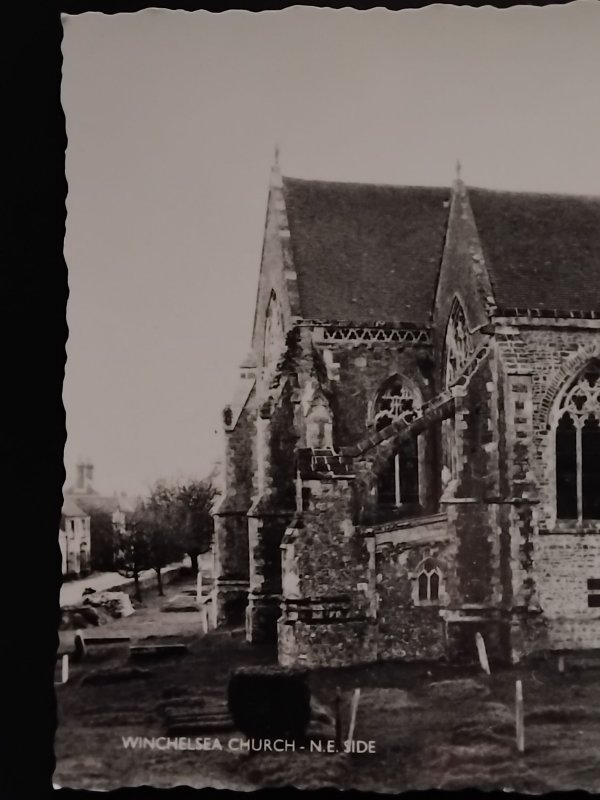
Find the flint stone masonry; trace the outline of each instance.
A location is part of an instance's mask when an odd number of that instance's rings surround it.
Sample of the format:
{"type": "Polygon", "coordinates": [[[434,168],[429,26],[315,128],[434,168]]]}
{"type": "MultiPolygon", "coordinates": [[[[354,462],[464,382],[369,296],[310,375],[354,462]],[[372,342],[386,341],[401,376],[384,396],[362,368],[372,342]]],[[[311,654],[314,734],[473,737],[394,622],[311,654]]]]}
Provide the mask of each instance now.
{"type": "Polygon", "coordinates": [[[378,600],[378,658],[385,658],[415,660],[434,660],[445,656],[445,626],[438,607],[419,600],[414,579],[425,561],[432,561],[444,577],[439,588],[441,598],[445,599],[454,593],[452,584],[453,578],[451,567],[455,554],[454,542],[448,540],[446,520],[443,516],[438,520],[408,523],[396,530],[374,531],[376,545],[377,571],[376,585],[378,600]]]}
{"type": "Polygon", "coordinates": [[[600,203],[588,199],[583,204],[598,224],[578,228],[590,294],[569,283],[570,271],[554,261],[563,249],[561,228],[537,217],[529,235],[544,230],[544,241],[517,242],[510,231],[524,215],[569,212],[582,200],[468,190],[458,179],[450,192],[406,187],[374,187],[283,179],[275,166],[271,179],[251,351],[240,373],[240,390],[224,414],[226,492],[215,512],[215,611],[217,624],[245,623],[248,643],[276,642],[281,666],[341,666],[384,659],[477,661],[475,635],[482,633],[491,662],[515,662],[541,650],[600,647],[600,609],[590,597],[588,582],[600,579],[600,520],[557,520],[555,430],[561,396],[591,360],[600,358],[600,310],[592,308],[560,308],[567,297],[581,302],[600,290],[600,203]],[[552,261],[541,286],[528,274],[530,260],[540,272],[552,261]],[[558,297],[556,310],[542,300],[558,297]]]}

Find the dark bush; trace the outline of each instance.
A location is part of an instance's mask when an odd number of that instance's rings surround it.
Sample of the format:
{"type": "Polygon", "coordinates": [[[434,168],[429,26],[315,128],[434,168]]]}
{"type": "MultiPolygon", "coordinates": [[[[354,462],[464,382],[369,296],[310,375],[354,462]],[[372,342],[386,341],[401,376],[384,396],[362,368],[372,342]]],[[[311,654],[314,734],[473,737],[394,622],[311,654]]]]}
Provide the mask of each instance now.
{"type": "Polygon", "coordinates": [[[241,667],[234,671],[230,678],[228,690],[228,706],[236,728],[250,738],[269,738],[300,739],[304,737],[310,720],[311,708],[311,695],[308,680],[308,670],[300,668],[287,668],[276,666],[255,666],[253,667],[241,667]]]}

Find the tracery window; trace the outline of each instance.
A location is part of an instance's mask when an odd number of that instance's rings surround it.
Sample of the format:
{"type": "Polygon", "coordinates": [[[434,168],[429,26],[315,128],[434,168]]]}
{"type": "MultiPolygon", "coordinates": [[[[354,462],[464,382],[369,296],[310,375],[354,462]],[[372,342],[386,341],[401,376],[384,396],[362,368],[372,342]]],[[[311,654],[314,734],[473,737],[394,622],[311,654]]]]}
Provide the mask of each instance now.
{"type": "Polygon", "coordinates": [[[558,519],[582,520],[600,520],[600,360],[594,358],[573,382],[562,399],[556,429],[556,497],[558,519]]]}
{"type": "Polygon", "coordinates": [[[451,312],[446,333],[445,346],[446,359],[445,382],[446,387],[452,384],[456,378],[460,375],[474,352],[473,340],[468,328],[463,308],[460,302],[456,300],[451,312]]]}
{"type": "Polygon", "coordinates": [[[440,602],[441,588],[441,572],[432,559],[426,559],[418,570],[416,577],[417,590],[415,598],[419,604],[436,604],[440,602]]]}
{"type": "Polygon", "coordinates": [[[417,412],[420,407],[420,403],[415,391],[410,388],[397,374],[387,381],[383,386],[378,395],[374,417],[376,429],[380,430],[396,421],[401,419],[407,422],[411,421],[417,416],[417,412]]]}
{"type": "MultiPolygon", "coordinates": [[[[413,438],[403,441],[379,475],[378,482],[378,504],[383,507],[408,509],[418,504],[419,496],[418,471],[418,451],[417,438],[413,438]]],[[[389,379],[379,392],[375,407],[374,421],[376,429],[380,430],[400,419],[408,423],[415,419],[421,406],[420,398],[416,391],[405,381],[396,375],[389,379]]]]}

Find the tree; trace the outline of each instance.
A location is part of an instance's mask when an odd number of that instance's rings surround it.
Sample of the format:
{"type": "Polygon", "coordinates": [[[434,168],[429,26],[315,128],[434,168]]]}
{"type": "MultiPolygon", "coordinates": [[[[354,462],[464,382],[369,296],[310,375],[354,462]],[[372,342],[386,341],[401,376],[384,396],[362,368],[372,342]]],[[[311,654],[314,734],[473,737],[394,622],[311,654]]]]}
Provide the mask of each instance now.
{"type": "Polygon", "coordinates": [[[177,496],[178,513],[180,521],[182,549],[190,556],[193,571],[197,571],[197,557],[210,550],[212,544],[214,531],[214,524],[211,512],[214,501],[218,493],[216,489],[208,479],[204,481],[192,481],[178,487],[177,496]]]}
{"type": "Polygon", "coordinates": [[[92,570],[105,571],[113,571],[115,566],[116,535],[111,515],[103,509],[90,507],[85,509],[90,517],[90,557],[92,570]]]}
{"type": "Polygon", "coordinates": [[[116,533],[117,549],[116,564],[118,573],[123,576],[134,580],[134,592],[135,598],[138,602],[142,601],[141,587],[139,581],[140,573],[149,567],[150,555],[151,519],[144,504],[139,504],[124,526],[117,529],[116,533]]]}
{"type": "Polygon", "coordinates": [[[180,533],[180,513],[178,505],[177,488],[170,486],[163,482],[158,482],[153,488],[148,501],[144,504],[146,534],[148,545],[148,556],[149,566],[156,571],[159,595],[164,596],[162,580],[162,568],[182,557],[183,551],[180,533]]]}

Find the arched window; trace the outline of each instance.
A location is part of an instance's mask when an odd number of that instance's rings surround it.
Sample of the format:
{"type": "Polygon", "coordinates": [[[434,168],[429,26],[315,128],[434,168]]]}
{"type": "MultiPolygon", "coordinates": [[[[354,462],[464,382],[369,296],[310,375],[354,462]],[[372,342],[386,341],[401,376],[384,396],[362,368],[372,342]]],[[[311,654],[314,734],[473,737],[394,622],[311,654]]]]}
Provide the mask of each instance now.
{"type": "Polygon", "coordinates": [[[440,603],[441,595],[441,572],[433,560],[428,557],[419,568],[416,575],[416,595],[415,599],[418,604],[436,604],[440,603]]]}
{"type": "Polygon", "coordinates": [[[445,387],[450,386],[461,373],[473,354],[474,348],[471,334],[469,332],[463,308],[459,301],[455,300],[448,322],[445,341],[445,387]]]}
{"type": "MultiPolygon", "coordinates": [[[[460,302],[456,297],[449,316],[444,343],[444,384],[446,388],[452,385],[462,373],[474,352],[474,345],[467,323],[464,311],[460,302]]],[[[444,419],[441,426],[443,451],[441,481],[442,491],[445,491],[447,484],[456,479],[458,472],[454,419],[444,419]]]]}
{"type": "Polygon", "coordinates": [[[558,519],[600,520],[600,360],[594,358],[573,382],[560,402],[556,433],[556,493],[557,515],[558,519]]]}
{"type": "Polygon", "coordinates": [[[378,502],[380,506],[390,508],[402,508],[408,511],[411,509],[415,510],[419,502],[418,459],[418,450],[416,438],[412,438],[402,442],[379,475],[378,482],[378,502]]]}
{"type": "Polygon", "coordinates": [[[272,291],[266,313],[264,341],[263,364],[269,374],[274,371],[285,344],[285,335],[283,317],[275,293],[272,291]]]}
{"type": "MultiPolygon", "coordinates": [[[[418,452],[417,439],[413,438],[403,441],[379,475],[378,482],[378,502],[380,506],[390,508],[404,508],[408,510],[418,504],[419,496],[418,473],[418,452]]],[[[379,392],[375,406],[374,420],[376,429],[381,430],[399,419],[408,423],[416,418],[422,402],[418,393],[407,381],[396,375],[387,380],[379,392]]]]}

